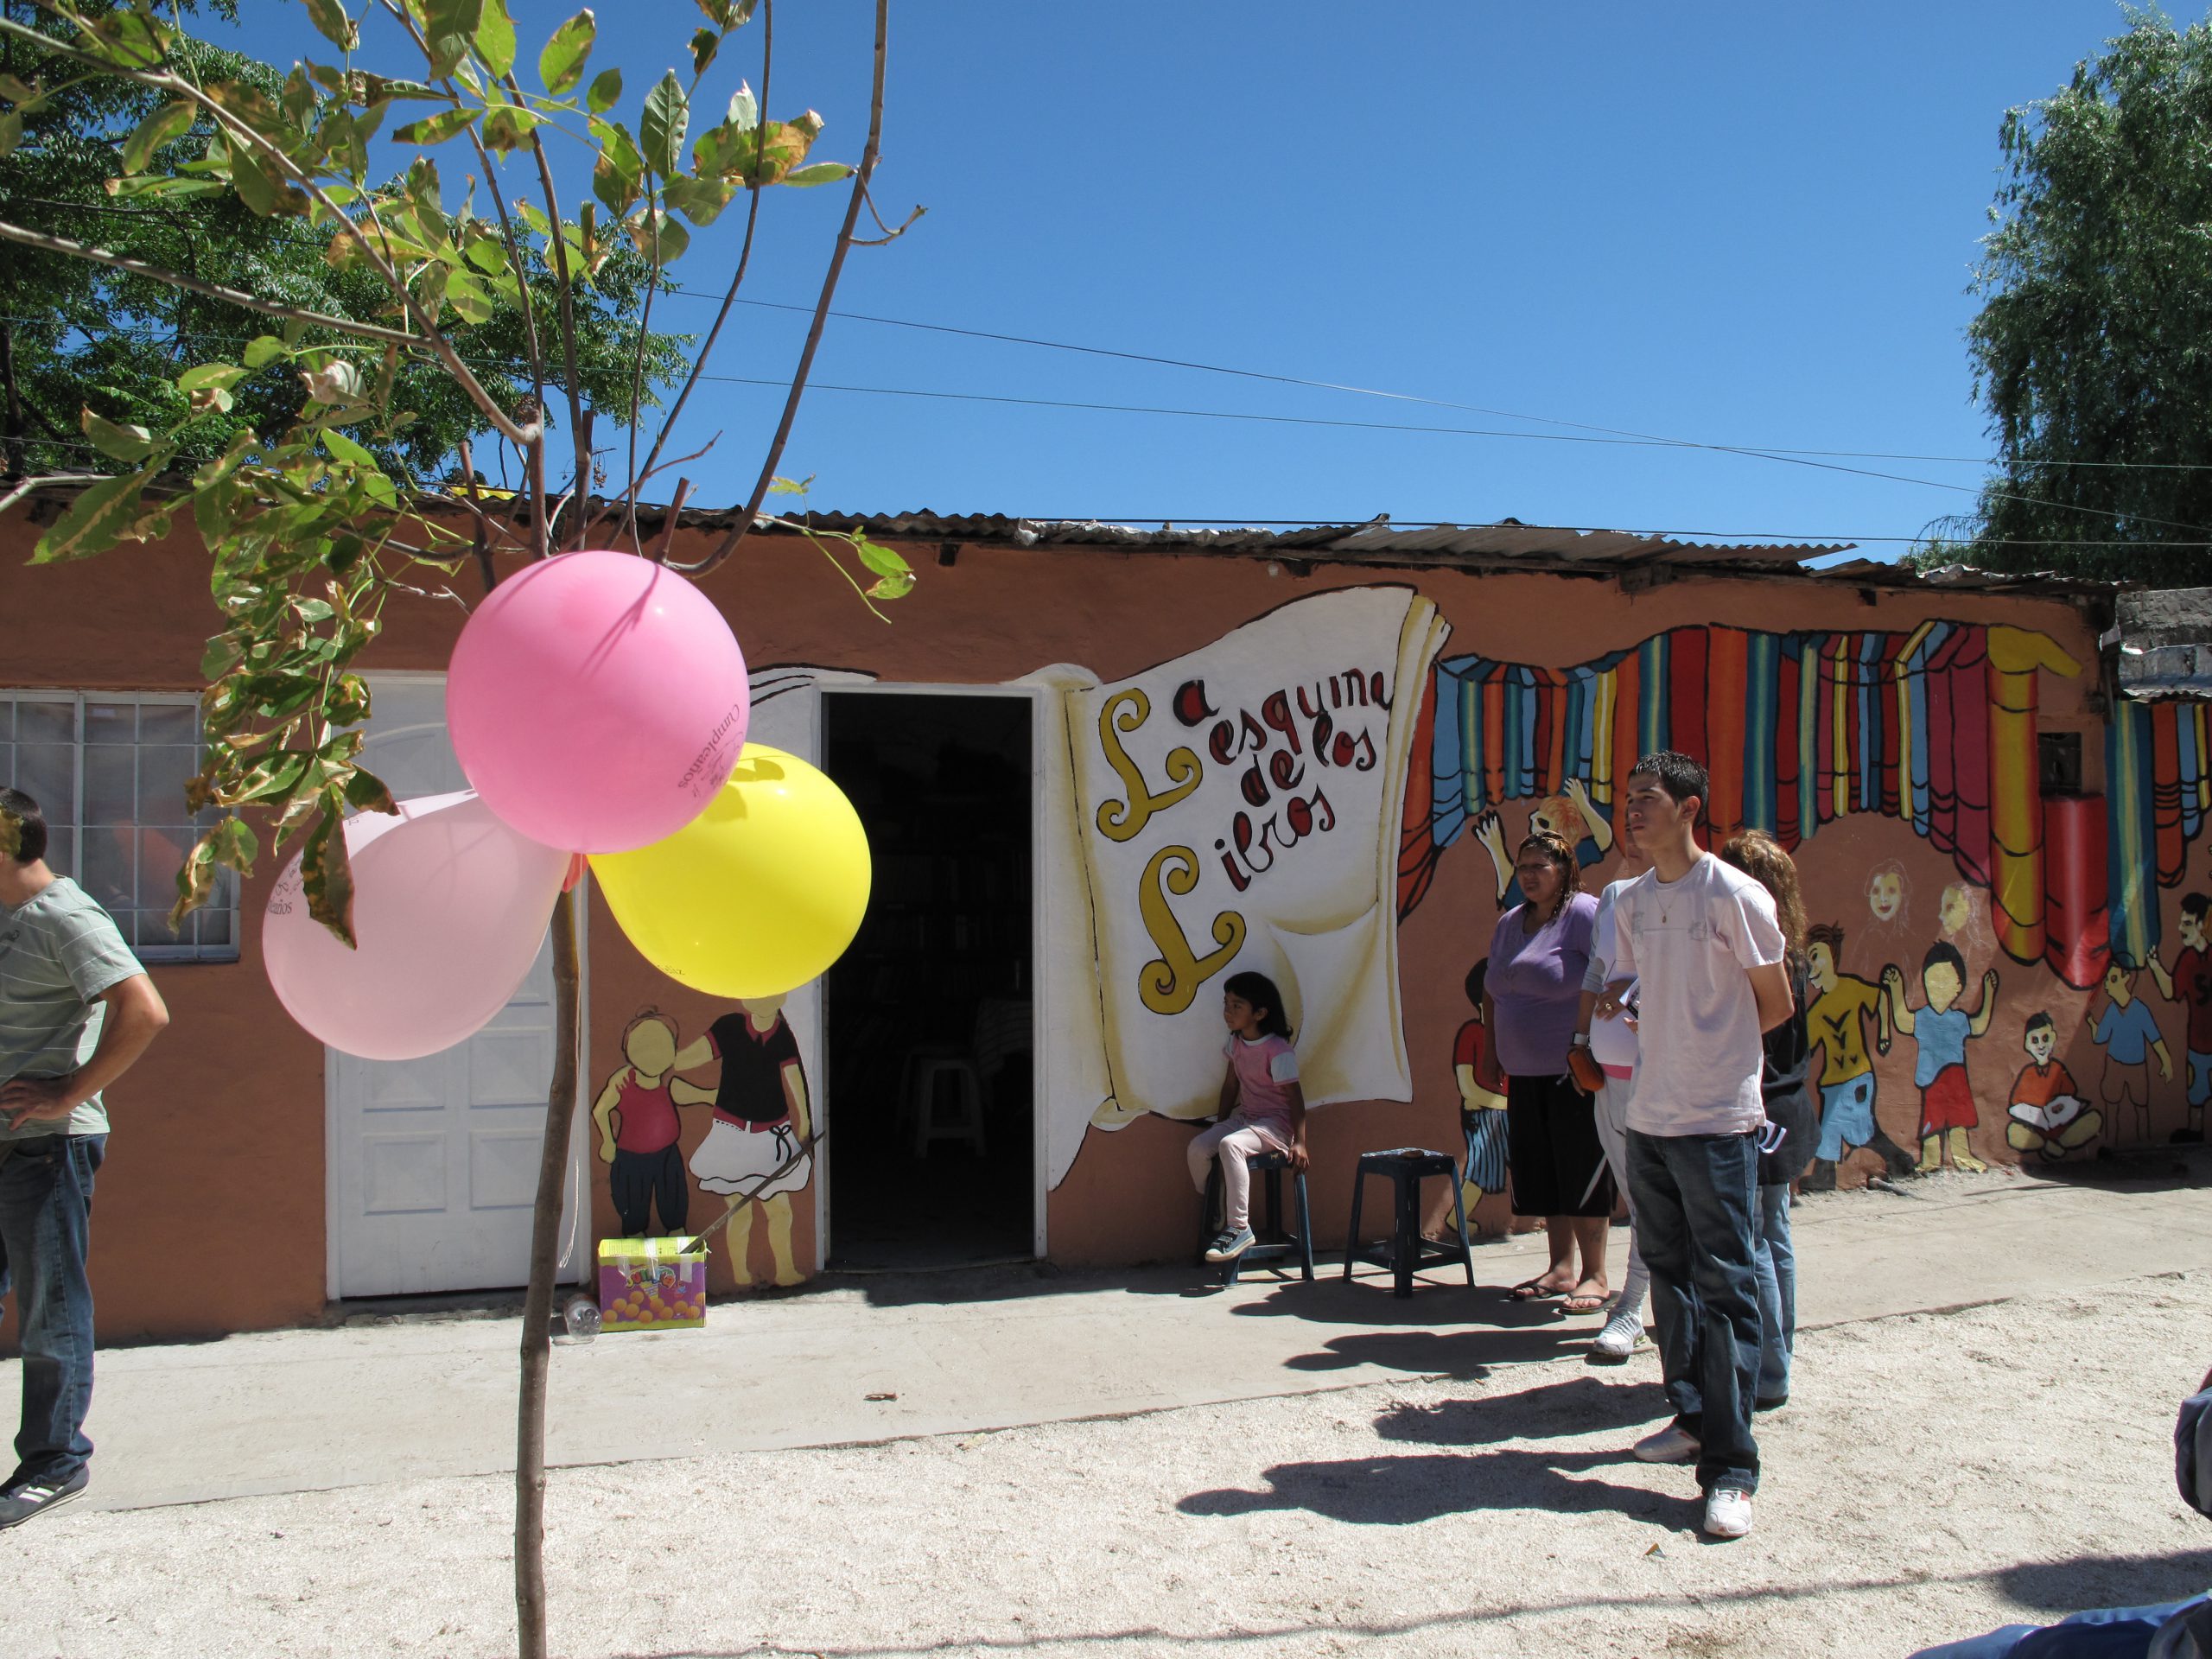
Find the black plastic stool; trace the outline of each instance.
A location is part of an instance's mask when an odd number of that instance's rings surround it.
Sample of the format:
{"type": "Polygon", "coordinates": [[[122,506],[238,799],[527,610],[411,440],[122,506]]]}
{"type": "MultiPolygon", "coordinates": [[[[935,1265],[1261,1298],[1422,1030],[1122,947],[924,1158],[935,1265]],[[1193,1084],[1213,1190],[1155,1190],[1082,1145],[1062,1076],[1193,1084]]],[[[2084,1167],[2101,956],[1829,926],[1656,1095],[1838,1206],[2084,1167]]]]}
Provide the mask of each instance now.
{"type": "Polygon", "coordinates": [[[1392,1269],[1395,1296],[1405,1299],[1412,1294],[1414,1274],[1431,1262],[1457,1261],[1464,1266],[1471,1287],[1475,1282],[1471,1248],[1467,1237],[1459,1167],[1450,1154],[1412,1147],[1362,1154],[1358,1158],[1344,1258],[1344,1279],[1351,1280],[1356,1262],[1372,1262],[1392,1269]],[[1422,1179],[1439,1175],[1451,1179],[1459,1243],[1432,1242],[1421,1234],[1420,1197],[1422,1179]],[[1363,1246],[1359,1243],[1361,1214],[1365,1180],[1370,1174],[1391,1178],[1395,1189],[1395,1227],[1389,1238],[1363,1246]]]}
{"type": "MultiPolygon", "coordinates": [[[[1250,1263],[1272,1263],[1297,1258],[1304,1281],[1311,1282],[1315,1275],[1306,1172],[1293,1170],[1287,1153],[1264,1149],[1248,1159],[1248,1170],[1263,1176],[1268,1226],[1264,1233],[1255,1228],[1256,1242],[1239,1256],[1224,1263],[1204,1263],[1224,1268],[1223,1285],[1237,1283],[1242,1266],[1250,1263]],[[1287,1170],[1293,1176],[1297,1224],[1295,1232],[1286,1231],[1282,1225],[1281,1176],[1287,1170]]],[[[1222,1227],[1223,1177],[1217,1156],[1211,1170],[1201,1210],[1200,1261],[1204,1262],[1204,1250],[1222,1227]]]]}

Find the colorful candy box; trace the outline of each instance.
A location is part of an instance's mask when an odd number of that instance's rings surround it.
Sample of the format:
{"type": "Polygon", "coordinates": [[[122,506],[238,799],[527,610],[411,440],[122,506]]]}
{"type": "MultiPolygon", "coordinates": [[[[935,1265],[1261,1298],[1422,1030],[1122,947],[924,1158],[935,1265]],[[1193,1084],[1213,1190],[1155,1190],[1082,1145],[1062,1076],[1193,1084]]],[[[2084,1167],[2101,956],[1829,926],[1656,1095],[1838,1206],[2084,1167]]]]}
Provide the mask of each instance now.
{"type": "Polygon", "coordinates": [[[598,1245],[599,1300],[604,1331],[697,1328],[703,1325],[706,1308],[706,1249],[696,1238],[688,1236],[603,1239],[598,1245]]]}

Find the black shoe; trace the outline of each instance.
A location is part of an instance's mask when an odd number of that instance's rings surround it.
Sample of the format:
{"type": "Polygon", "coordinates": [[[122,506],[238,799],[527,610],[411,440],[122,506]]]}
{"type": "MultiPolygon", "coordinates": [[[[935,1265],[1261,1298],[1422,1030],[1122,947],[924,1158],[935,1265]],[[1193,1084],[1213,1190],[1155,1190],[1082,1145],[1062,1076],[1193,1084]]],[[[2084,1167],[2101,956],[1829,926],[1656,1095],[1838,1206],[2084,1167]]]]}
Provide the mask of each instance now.
{"type": "Polygon", "coordinates": [[[88,1471],[83,1468],[58,1482],[37,1477],[16,1484],[0,1495],[0,1530],[12,1528],[75,1499],[86,1491],[89,1483],[88,1471]]]}
{"type": "Polygon", "coordinates": [[[1775,1396],[1755,1399],[1754,1408],[1756,1412],[1768,1412],[1781,1408],[1788,1404],[1789,1396],[1786,1393],[1775,1396]]]}
{"type": "Polygon", "coordinates": [[[2204,1145],[2205,1137],[2202,1130],[2191,1128],[2183,1128],[2174,1131],[2170,1137],[2170,1144],[2179,1146],[2183,1145],[2204,1145]]]}
{"type": "Polygon", "coordinates": [[[1834,1161],[1817,1158],[1813,1162],[1802,1182],[1802,1190],[1807,1192],[1830,1192],[1837,1190],[1837,1168],[1834,1161]]]}

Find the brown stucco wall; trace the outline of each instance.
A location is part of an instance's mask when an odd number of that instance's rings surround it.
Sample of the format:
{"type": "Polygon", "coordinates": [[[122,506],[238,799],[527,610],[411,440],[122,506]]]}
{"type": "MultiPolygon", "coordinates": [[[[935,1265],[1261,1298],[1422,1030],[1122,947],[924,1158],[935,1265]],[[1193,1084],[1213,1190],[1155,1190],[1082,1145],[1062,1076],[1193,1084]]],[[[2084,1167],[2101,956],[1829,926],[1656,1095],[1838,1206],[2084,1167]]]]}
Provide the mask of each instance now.
{"type": "MultiPolygon", "coordinates": [[[[909,548],[922,579],[887,626],[868,616],[816,550],[781,539],[754,542],[705,585],[728,615],[753,666],[798,663],[919,683],[989,683],[1073,661],[1110,680],[1207,644],[1249,620],[1310,592],[1376,582],[1409,582],[1437,604],[1453,631],[1445,647],[1546,665],[1578,663],[1680,625],[1909,630],[1925,618],[2012,624],[2048,632],[2086,667],[2080,680],[2044,679],[2044,724],[2084,729],[2090,789],[2100,784],[2094,630],[2070,602],[1928,590],[1860,596],[1847,588],[1763,581],[1686,581],[1631,598],[1604,580],[1320,569],[1301,577],[1243,557],[966,547],[944,568],[933,544],[909,548]]],[[[100,1190],[93,1262],[105,1338],[278,1326],[314,1317],[324,1302],[323,1056],[274,1002],[257,961],[257,917],[274,866],[267,862],[245,893],[245,950],[238,964],[164,967],[155,975],[176,1017],[171,1030],[111,1096],[116,1129],[100,1190]]],[[[6,681],[17,687],[192,689],[204,639],[220,626],[206,587],[204,556],[188,536],[68,567],[27,568],[36,527],[20,509],[0,523],[0,606],[15,620],[6,681]]],[[[1434,886],[1400,935],[1405,1032],[1416,1089],[1413,1103],[1329,1106],[1313,1129],[1316,1227],[1325,1242],[1342,1230],[1355,1152],[1407,1141],[1457,1147],[1450,1043],[1466,1013],[1460,983],[1496,919],[1487,859],[1467,840],[1443,856],[1434,886]]],[[[1190,1248],[1196,1209],[1181,1165],[1186,1128],[1149,1117],[1113,1134],[1093,1130],[1047,1209],[1052,1255],[1069,1265],[1178,1257],[1190,1248]]],[[[1856,817],[1826,826],[1802,853],[1812,919],[1864,920],[1866,871],[1882,859],[1899,859],[1912,882],[1914,938],[1923,947],[1952,862],[1896,821],[1856,817]]],[[[2020,1025],[2047,1007],[2067,1035],[2061,1053],[2092,1092],[2099,1059],[2079,1026],[2090,995],[1992,953],[2002,980],[1996,1021],[1973,1053],[1984,1122],[1974,1142],[1982,1157],[2006,1160],[2000,1094],[2020,1065],[2020,1025]]],[[[606,1075],[631,1013],[653,1002],[695,1032],[722,1009],[690,996],[644,963],[597,903],[589,927],[591,1082],[606,1075]]],[[[366,667],[441,669],[462,615],[449,601],[400,600],[366,667]]],[[[1878,1063],[1883,1124],[1903,1143],[1916,1128],[1910,1044],[1878,1063]]],[[[2179,1082],[2160,1094],[2157,1133],[2179,1123],[2179,1082]]],[[[799,1259],[812,1260],[811,1203],[796,1203],[799,1259]]],[[[602,1175],[595,1185],[595,1233],[613,1228],[602,1175]]],[[[1880,966],[1847,947],[1846,968],[1872,978],[1880,966]]],[[[2179,1012],[2159,1005],[2179,1067],[2179,1012]]],[[[1526,823],[1524,802],[1505,810],[1510,833],[1526,823]]],[[[686,532],[678,554],[702,550],[704,537],[686,532]]],[[[686,1113],[686,1150],[704,1130],[686,1113]]],[[[1479,1219],[1504,1224],[1495,1199],[1479,1219]]]]}

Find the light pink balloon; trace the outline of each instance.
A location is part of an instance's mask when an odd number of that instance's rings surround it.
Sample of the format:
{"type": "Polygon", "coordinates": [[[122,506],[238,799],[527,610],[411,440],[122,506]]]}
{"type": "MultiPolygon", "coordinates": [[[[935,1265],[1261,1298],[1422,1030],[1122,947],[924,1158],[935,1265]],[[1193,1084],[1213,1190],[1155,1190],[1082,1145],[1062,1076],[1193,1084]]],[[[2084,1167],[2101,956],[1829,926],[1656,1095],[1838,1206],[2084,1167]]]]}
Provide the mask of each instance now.
{"type": "Polygon", "coordinates": [[[299,858],[295,858],[276,882],[265,911],[263,941],[266,972],[282,1003],[301,1026],[327,1044],[364,1058],[389,1060],[415,1058],[452,1046],[480,1029],[514,995],[537,955],[572,855],[524,838],[491,811],[472,791],[402,802],[400,816],[363,812],[343,826],[355,887],[353,921],[358,949],[349,950],[308,912],[299,858]]]}
{"type": "Polygon", "coordinates": [[[628,851],[666,838],[703,810],[730,776],[744,741],[750,711],[747,671],[739,645],[717,608],[688,580],[641,557],[610,551],[582,551],[535,563],[502,582],[477,607],[454,646],[447,685],[448,723],[454,747],[470,783],[491,809],[531,839],[589,854],[628,851]]]}

